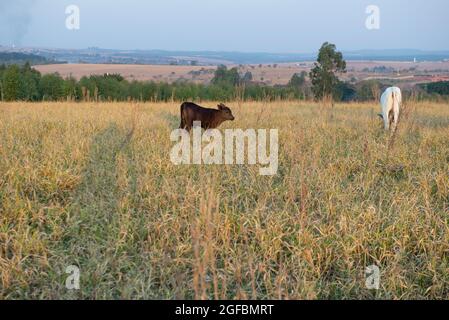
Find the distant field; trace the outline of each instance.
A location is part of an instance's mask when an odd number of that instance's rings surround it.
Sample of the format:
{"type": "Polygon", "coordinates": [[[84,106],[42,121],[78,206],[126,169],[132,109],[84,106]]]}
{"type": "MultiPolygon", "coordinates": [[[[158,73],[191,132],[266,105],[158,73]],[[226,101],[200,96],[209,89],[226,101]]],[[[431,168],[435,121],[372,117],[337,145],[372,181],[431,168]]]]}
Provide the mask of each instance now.
{"type": "MultiPolygon", "coordinates": [[[[79,79],[83,76],[96,75],[102,75],[106,73],[118,73],[120,74],[129,80],[147,80],[171,82],[183,78],[192,80],[192,76],[188,72],[195,71],[199,71],[203,67],[189,66],[153,65],[130,65],[108,64],[60,64],[58,65],[36,66],[34,68],[44,74],[53,73],[57,72],[64,77],[72,76],[79,79]]],[[[211,76],[199,76],[196,80],[199,82],[204,82],[210,80],[211,76]]]]}
{"type": "Polygon", "coordinates": [[[311,102],[229,103],[237,119],[222,128],[279,128],[279,173],[272,177],[259,176],[257,166],[175,166],[169,161],[170,132],[179,125],[179,104],[79,103],[0,103],[0,298],[101,299],[245,298],[280,299],[449,299],[449,105],[432,103],[408,104],[396,136],[385,133],[377,116],[378,104],[337,104],[333,110],[311,102]],[[365,267],[375,264],[381,269],[380,291],[368,290],[365,285],[365,267]],[[71,265],[80,266],[80,291],[69,291],[65,288],[66,268],[71,265]]]}
{"type": "MultiPolygon", "coordinates": [[[[80,64],[58,64],[50,65],[36,66],[35,68],[44,74],[57,72],[64,77],[71,75],[79,80],[82,76],[97,75],[101,75],[105,73],[119,73],[129,80],[148,80],[166,82],[172,82],[181,79],[192,81],[198,83],[208,83],[212,78],[215,67],[157,65],[80,64]]],[[[408,62],[392,62],[348,61],[348,73],[342,76],[343,79],[350,80],[353,76],[359,80],[377,78],[387,78],[396,79],[413,83],[445,80],[449,80],[449,62],[422,62],[418,63],[408,62]],[[382,74],[364,71],[365,68],[374,69],[372,68],[383,66],[397,70],[397,72],[382,74]],[[428,76],[421,78],[413,78],[416,73],[424,73],[428,76]],[[411,72],[409,68],[416,68],[411,72]]],[[[245,65],[240,67],[240,72],[243,73],[249,70],[253,75],[253,80],[259,82],[263,82],[269,85],[286,85],[294,73],[298,73],[302,71],[308,72],[313,65],[313,62],[303,62],[301,63],[266,64],[262,65],[245,65]]]]}

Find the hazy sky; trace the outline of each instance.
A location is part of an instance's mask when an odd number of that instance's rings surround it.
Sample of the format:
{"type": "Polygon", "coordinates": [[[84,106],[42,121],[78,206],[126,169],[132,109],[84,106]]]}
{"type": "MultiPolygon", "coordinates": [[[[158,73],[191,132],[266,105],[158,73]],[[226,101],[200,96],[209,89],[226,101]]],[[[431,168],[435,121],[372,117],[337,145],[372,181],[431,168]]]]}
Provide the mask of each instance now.
{"type": "Polygon", "coordinates": [[[358,49],[396,49],[413,48],[427,50],[449,50],[449,0],[443,0],[247,0],[36,0],[0,0],[0,45],[44,46],[66,48],[83,48],[91,46],[119,49],[215,50],[234,51],[291,52],[315,52],[325,40],[335,43],[339,49],[347,50],[358,49]],[[66,28],[65,7],[72,4],[80,7],[80,30],[71,31],[66,28]],[[368,15],[365,11],[368,5],[377,5],[380,9],[380,30],[369,30],[364,26],[368,15]]]}

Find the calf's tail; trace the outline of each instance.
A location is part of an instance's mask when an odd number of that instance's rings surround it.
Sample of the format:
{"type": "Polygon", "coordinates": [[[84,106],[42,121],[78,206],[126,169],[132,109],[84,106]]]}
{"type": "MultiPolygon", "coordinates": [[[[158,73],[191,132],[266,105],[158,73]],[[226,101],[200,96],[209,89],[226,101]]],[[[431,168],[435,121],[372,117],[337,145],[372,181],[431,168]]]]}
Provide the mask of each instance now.
{"type": "Polygon", "coordinates": [[[186,108],[186,103],[184,102],[181,106],[181,124],[179,125],[179,129],[185,129],[187,128],[187,124],[185,112],[186,108]]]}
{"type": "Polygon", "coordinates": [[[183,103],[180,108],[180,114],[181,120],[180,129],[185,129],[186,127],[184,112],[185,107],[185,103],[183,103]]]}

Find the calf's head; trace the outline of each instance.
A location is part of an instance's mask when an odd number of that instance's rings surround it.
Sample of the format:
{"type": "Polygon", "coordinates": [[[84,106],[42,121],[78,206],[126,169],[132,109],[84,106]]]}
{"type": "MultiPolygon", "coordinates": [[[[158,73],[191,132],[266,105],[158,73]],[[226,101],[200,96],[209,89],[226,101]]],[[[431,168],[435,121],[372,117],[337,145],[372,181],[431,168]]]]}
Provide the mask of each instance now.
{"type": "Polygon", "coordinates": [[[218,107],[219,112],[220,110],[220,115],[225,121],[227,120],[234,121],[235,119],[235,118],[232,113],[231,109],[226,106],[223,104],[219,104],[218,107]]]}

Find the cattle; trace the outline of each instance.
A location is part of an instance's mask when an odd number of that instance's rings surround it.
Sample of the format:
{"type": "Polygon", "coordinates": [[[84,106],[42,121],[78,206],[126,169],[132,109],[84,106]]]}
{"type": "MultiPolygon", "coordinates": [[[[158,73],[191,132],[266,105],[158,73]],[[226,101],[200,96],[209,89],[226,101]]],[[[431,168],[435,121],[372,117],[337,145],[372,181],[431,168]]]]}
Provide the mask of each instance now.
{"type": "Polygon", "coordinates": [[[201,122],[201,127],[206,130],[218,128],[223,122],[228,121],[234,121],[235,117],[233,116],[232,111],[228,107],[223,104],[219,104],[218,109],[212,109],[204,108],[194,103],[190,102],[184,102],[181,106],[181,120],[180,129],[185,129],[190,132],[193,126],[193,122],[201,122]]]}
{"type": "Polygon", "coordinates": [[[378,115],[383,119],[384,123],[385,130],[390,130],[390,128],[396,129],[399,119],[400,112],[402,101],[402,97],[401,90],[397,87],[391,87],[386,89],[384,93],[382,94],[381,99],[382,113],[378,115]]]}

